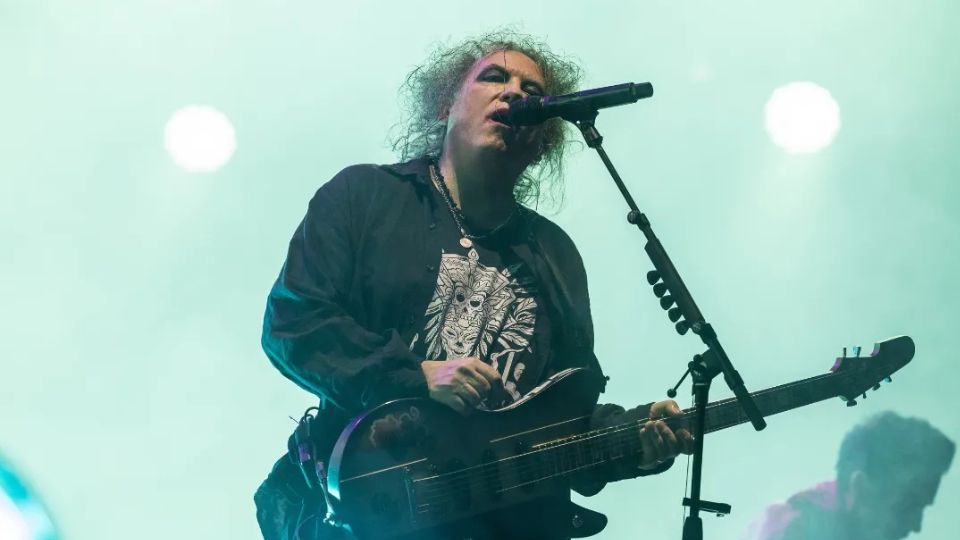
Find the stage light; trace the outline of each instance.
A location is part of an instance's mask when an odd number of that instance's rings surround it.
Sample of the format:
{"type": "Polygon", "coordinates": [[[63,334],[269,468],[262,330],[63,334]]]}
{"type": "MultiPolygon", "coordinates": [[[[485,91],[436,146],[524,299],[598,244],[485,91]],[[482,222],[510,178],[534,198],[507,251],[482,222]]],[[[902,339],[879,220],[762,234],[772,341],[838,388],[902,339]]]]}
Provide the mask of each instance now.
{"type": "Polygon", "coordinates": [[[819,151],[832,143],[840,127],[839,105],[827,90],[813,82],[793,82],[778,88],[774,91],[765,106],[765,128],[774,143],[790,153],[810,153],[819,151]]]}
{"type": "Polygon", "coordinates": [[[9,498],[4,494],[0,494],[0,538],[7,540],[33,540],[33,536],[27,521],[9,498]]]}
{"type": "Polygon", "coordinates": [[[164,133],[166,149],[176,164],[190,172],[213,172],[223,166],[232,156],[236,148],[236,140],[234,126],[223,113],[213,107],[192,105],[176,111],[167,122],[164,133]]]}
{"type": "Polygon", "coordinates": [[[0,455],[0,539],[7,540],[56,540],[57,536],[52,520],[40,502],[28,489],[0,455]]]}

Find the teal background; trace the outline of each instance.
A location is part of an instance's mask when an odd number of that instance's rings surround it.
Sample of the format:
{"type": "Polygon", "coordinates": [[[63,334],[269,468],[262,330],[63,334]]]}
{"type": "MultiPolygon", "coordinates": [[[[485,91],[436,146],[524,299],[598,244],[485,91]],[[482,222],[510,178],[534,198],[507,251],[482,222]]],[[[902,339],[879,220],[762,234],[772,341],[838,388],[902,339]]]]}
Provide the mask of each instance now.
{"type": "MultiPolygon", "coordinates": [[[[1,1],[0,6],[0,276],[2,367],[0,374],[0,448],[48,503],[65,539],[82,540],[197,538],[257,539],[251,494],[283,448],[293,421],[314,400],[275,372],[259,349],[261,309],[310,194],[347,163],[395,161],[384,140],[397,118],[396,87],[432,44],[513,22],[583,62],[586,87],[650,80],[657,90],[653,99],[599,117],[607,148],[752,391],[824,372],[844,347],[908,333],[917,341],[917,357],[893,382],[852,410],[833,400],[774,417],[763,434],[744,426],[708,438],[703,496],[733,504],[731,517],[705,517],[706,538],[735,539],[764,506],[830,476],[841,436],[860,419],[885,408],[927,418],[956,441],[960,436],[955,382],[960,220],[957,84],[960,80],[960,5],[946,1],[733,1],[563,2],[313,1],[1,1]],[[771,143],[763,128],[763,105],[776,86],[806,79],[826,87],[840,104],[842,127],[833,145],[816,155],[789,155],[771,143]],[[162,146],[163,125],[175,109],[202,103],[221,109],[236,126],[238,146],[234,159],[214,175],[191,174],[176,168],[162,146]]],[[[578,243],[588,269],[599,356],[612,380],[604,399],[628,405],[662,399],[699,346],[696,337],[677,337],[641,277],[650,268],[639,235],[624,223],[626,207],[595,154],[581,150],[569,158],[567,204],[554,217],[578,243]]],[[[685,462],[663,475],[609,486],[586,503],[611,517],[603,539],[680,538],[685,462]]],[[[952,468],[919,536],[928,540],[956,538],[960,472],[952,468]]],[[[713,398],[729,395],[718,383],[713,398]]]]}

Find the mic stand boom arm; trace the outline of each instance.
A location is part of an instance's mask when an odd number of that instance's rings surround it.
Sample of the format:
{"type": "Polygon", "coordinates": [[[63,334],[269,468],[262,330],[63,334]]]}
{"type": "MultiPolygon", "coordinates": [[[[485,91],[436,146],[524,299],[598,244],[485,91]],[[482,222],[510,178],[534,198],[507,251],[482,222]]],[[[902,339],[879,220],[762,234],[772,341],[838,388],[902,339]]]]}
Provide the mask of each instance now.
{"type": "Polygon", "coordinates": [[[574,123],[580,130],[588,146],[596,150],[627,203],[630,209],[627,219],[642,231],[647,240],[644,248],[656,269],[647,273],[647,280],[660,300],[661,307],[666,310],[678,333],[682,335],[691,329],[707,345],[708,350],[702,357],[698,355],[688,368],[694,375],[694,393],[697,412],[697,426],[691,482],[691,497],[684,500],[684,505],[691,507],[684,528],[683,540],[698,540],[702,538],[702,527],[698,513],[701,508],[710,511],[729,511],[729,506],[699,500],[703,446],[703,428],[710,380],[722,371],[727,385],[733,392],[740,406],[757,431],[766,428],[766,422],[745,387],[743,381],[723,349],[713,328],[702,315],[663,246],[652,230],[650,222],[637,206],[602,146],[603,138],[594,125],[598,110],[582,109],[563,114],[563,118],[574,123]]]}

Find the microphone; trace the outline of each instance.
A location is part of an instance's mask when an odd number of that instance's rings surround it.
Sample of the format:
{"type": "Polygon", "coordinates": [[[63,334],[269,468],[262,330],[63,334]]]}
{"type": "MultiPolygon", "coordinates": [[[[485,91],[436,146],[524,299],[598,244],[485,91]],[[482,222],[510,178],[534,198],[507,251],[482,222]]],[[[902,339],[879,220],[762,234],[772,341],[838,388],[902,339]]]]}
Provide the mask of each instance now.
{"type": "Polygon", "coordinates": [[[538,124],[550,118],[559,117],[572,122],[591,119],[599,109],[628,104],[653,95],[653,86],[649,83],[627,83],[556,96],[530,96],[512,101],[509,105],[508,120],[510,124],[519,126],[538,124]]]}

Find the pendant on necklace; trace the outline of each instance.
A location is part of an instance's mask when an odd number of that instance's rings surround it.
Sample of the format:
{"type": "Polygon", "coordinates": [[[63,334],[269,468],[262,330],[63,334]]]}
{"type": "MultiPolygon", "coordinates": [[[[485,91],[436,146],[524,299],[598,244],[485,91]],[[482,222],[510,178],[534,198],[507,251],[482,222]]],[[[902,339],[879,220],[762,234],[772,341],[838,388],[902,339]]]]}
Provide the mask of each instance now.
{"type": "Polygon", "coordinates": [[[466,249],[470,249],[473,245],[473,243],[470,239],[462,236],[459,242],[462,247],[466,249]]]}

